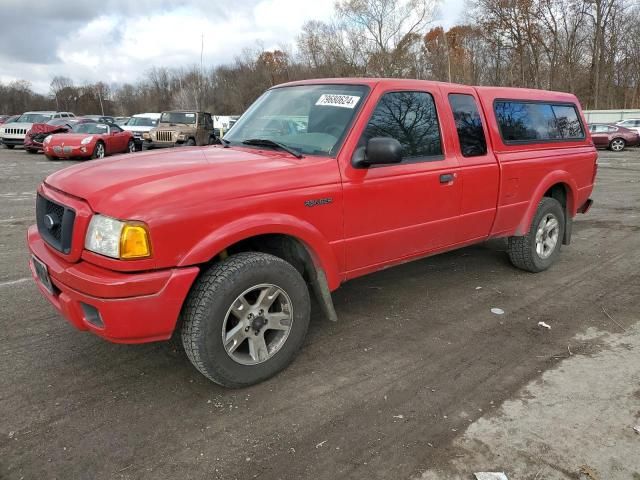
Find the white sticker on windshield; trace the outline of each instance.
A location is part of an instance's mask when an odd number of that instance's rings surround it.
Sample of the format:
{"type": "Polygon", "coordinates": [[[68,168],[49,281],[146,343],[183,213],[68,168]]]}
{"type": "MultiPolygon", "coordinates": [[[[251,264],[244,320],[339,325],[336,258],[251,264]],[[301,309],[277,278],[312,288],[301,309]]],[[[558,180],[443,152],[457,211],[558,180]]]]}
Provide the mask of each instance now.
{"type": "Polygon", "coordinates": [[[338,94],[322,94],[317,101],[315,105],[324,106],[330,106],[353,109],[361,98],[357,96],[338,94]]]}

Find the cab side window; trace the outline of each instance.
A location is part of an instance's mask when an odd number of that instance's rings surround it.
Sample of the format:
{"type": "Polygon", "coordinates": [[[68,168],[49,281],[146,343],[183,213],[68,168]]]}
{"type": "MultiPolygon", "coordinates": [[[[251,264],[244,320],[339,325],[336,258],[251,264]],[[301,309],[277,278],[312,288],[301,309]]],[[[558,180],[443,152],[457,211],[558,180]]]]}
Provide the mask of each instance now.
{"type": "Polygon", "coordinates": [[[358,145],[365,146],[369,139],[376,137],[390,137],[399,141],[402,146],[403,162],[429,161],[442,159],[442,145],[438,120],[434,101],[432,95],[425,92],[404,91],[386,93],[380,99],[366,127],[358,145]]]}
{"type": "Polygon", "coordinates": [[[449,94],[449,101],[453,114],[455,122],[462,155],[465,157],[484,156],[487,152],[487,145],[481,117],[474,97],[467,94],[449,94]]]}

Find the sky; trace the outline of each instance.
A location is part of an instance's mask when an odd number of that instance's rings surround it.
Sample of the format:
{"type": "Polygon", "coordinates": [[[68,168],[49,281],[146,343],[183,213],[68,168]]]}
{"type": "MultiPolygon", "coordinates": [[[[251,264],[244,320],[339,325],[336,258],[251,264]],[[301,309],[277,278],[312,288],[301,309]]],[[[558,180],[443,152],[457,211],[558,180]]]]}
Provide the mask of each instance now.
{"type": "MultiPolygon", "coordinates": [[[[229,63],[245,49],[293,47],[304,23],[309,20],[329,20],[333,13],[335,0],[100,0],[40,0],[36,2],[20,0],[0,0],[0,81],[5,83],[18,79],[28,80],[36,92],[47,93],[51,79],[56,75],[70,76],[76,83],[103,81],[110,84],[115,83],[135,82],[151,66],[186,67],[200,62],[201,46],[204,34],[203,63],[208,66],[229,63]]],[[[464,7],[464,0],[445,0],[435,22],[449,28],[457,21],[464,7]]]]}

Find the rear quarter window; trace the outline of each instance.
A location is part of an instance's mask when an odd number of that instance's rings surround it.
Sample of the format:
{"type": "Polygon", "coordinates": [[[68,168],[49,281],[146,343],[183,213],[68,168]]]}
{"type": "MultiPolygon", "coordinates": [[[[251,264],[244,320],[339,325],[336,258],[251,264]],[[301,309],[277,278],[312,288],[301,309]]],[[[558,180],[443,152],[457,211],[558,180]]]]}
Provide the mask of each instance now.
{"type": "Polygon", "coordinates": [[[508,100],[499,100],[494,103],[494,109],[502,138],[505,143],[534,143],[581,139],[585,137],[583,128],[575,106],[568,104],[558,104],[539,102],[513,101],[508,100]]]}

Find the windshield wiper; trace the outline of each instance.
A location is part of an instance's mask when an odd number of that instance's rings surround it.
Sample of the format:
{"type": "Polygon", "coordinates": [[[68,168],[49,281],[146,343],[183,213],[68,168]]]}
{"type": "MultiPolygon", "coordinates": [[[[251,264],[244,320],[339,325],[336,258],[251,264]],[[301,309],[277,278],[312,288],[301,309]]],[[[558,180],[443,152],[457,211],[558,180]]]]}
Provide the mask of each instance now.
{"type": "Polygon", "coordinates": [[[304,156],[298,151],[281,143],[268,139],[260,139],[257,138],[253,139],[248,139],[241,142],[246,145],[263,146],[278,148],[287,152],[296,157],[300,159],[304,156]]]}

